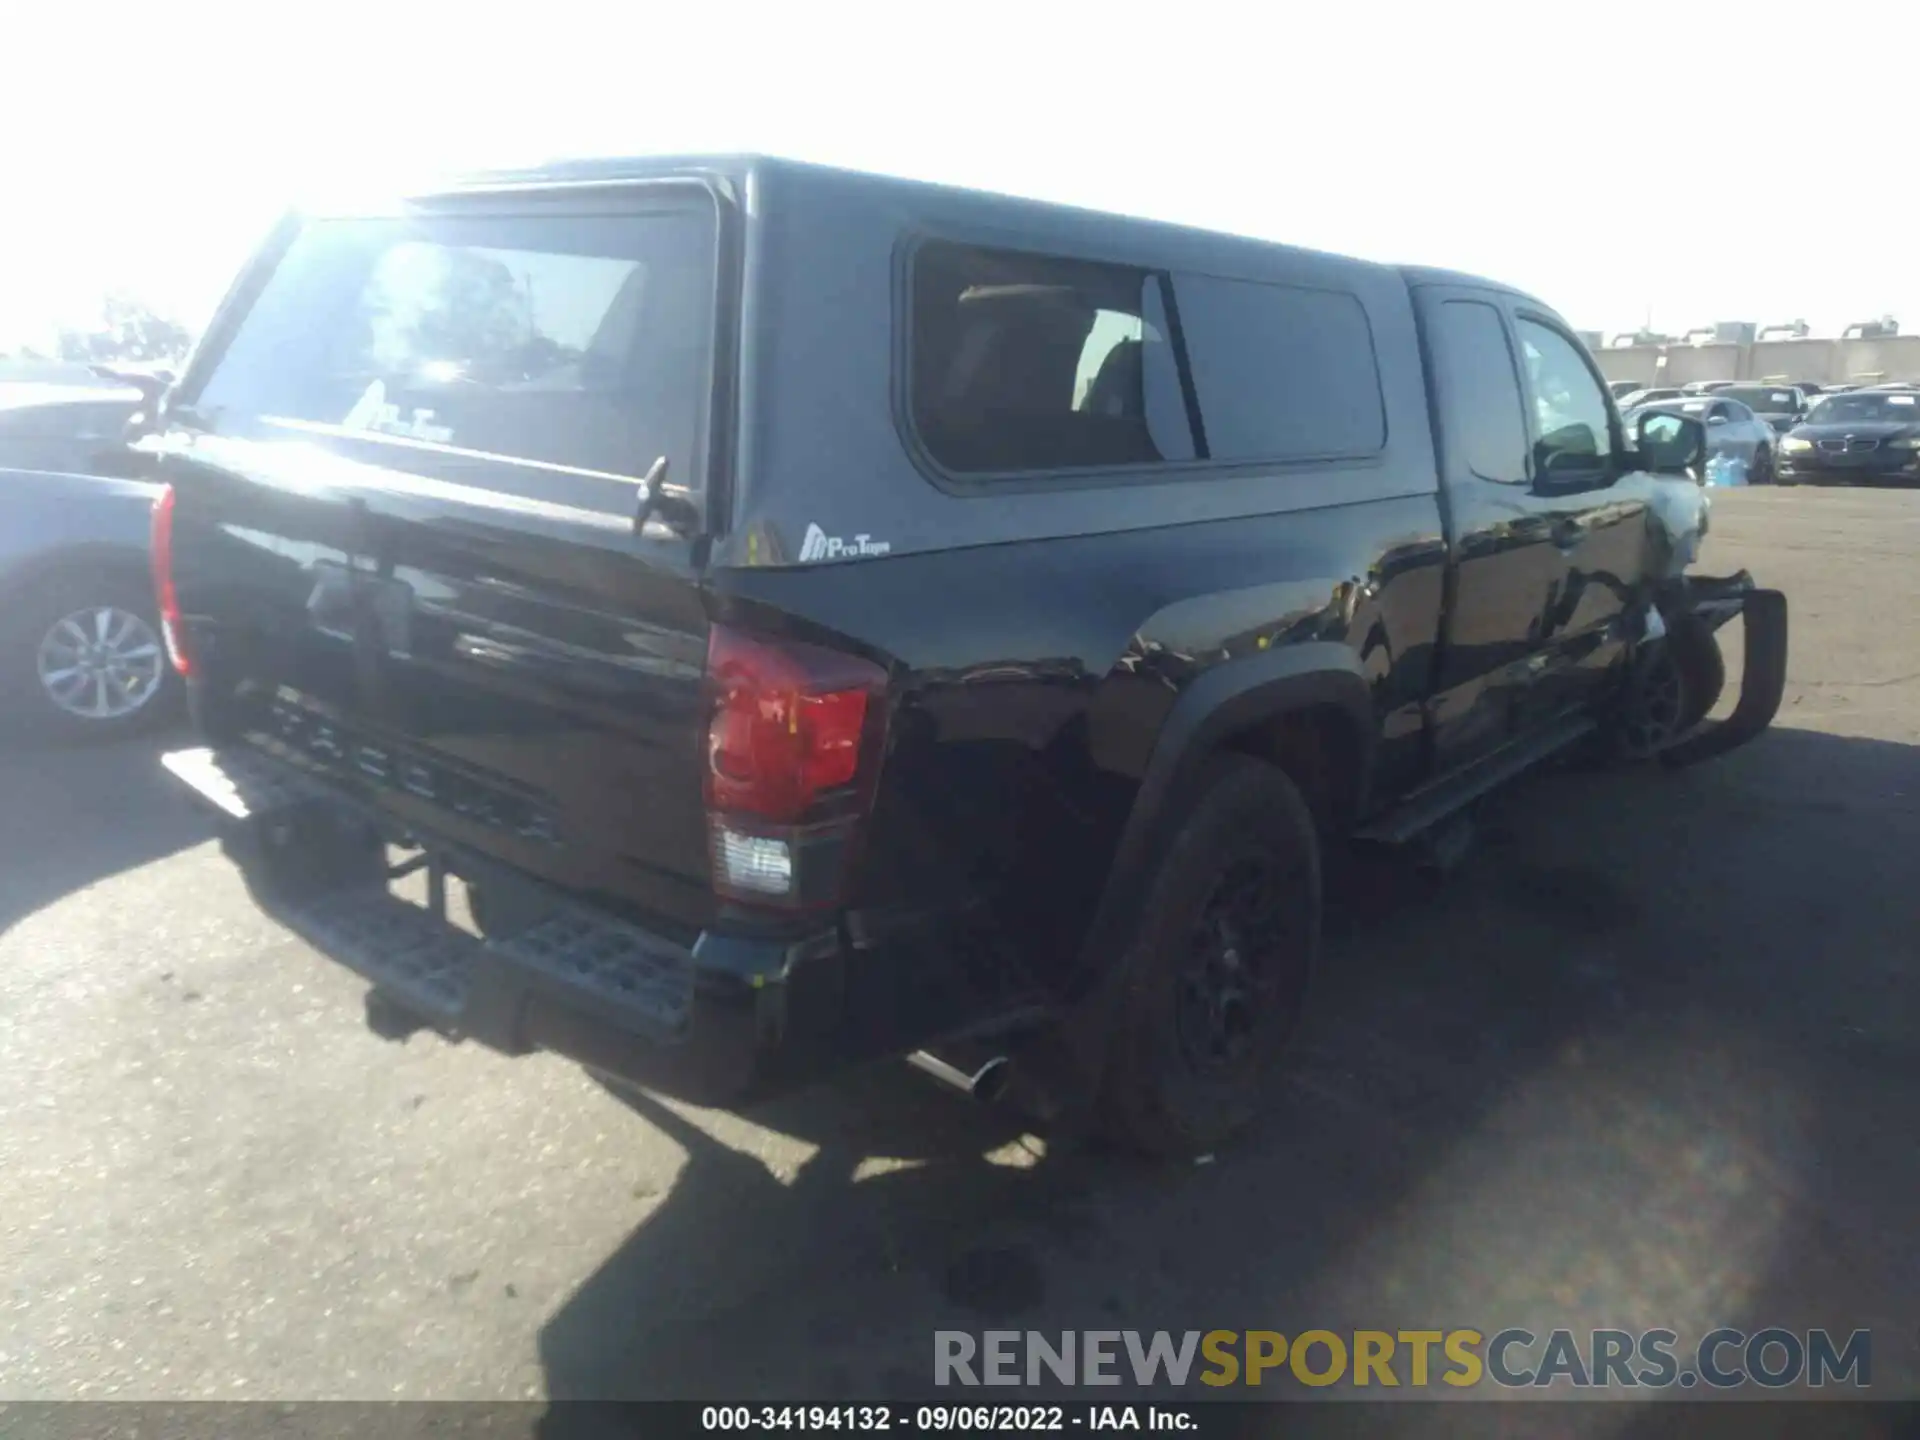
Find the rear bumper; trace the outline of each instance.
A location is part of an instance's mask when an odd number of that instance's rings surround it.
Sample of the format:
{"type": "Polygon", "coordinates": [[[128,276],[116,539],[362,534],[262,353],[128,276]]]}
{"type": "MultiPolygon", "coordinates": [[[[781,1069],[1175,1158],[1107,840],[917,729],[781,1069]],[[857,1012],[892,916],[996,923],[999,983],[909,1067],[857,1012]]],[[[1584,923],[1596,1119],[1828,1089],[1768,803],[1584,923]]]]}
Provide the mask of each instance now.
{"type": "Polygon", "coordinates": [[[802,942],[706,932],[687,944],[649,931],[428,836],[394,834],[387,820],[278,760],[243,747],[174,751],[162,762],[219,821],[223,844],[263,909],[326,955],[372,982],[368,1018],[383,1035],[428,1027],[453,1040],[473,1040],[507,1055],[550,1050],[602,1071],[705,1104],[740,1105],[848,1064],[838,1023],[844,971],[836,932],[802,942]],[[483,940],[447,918],[444,879],[450,874],[478,883],[542,919],[511,935],[483,940]],[[390,893],[396,873],[426,870],[428,904],[415,904],[390,893]],[[388,842],[418,847],[398,871],[386,867],[388,842]]]}

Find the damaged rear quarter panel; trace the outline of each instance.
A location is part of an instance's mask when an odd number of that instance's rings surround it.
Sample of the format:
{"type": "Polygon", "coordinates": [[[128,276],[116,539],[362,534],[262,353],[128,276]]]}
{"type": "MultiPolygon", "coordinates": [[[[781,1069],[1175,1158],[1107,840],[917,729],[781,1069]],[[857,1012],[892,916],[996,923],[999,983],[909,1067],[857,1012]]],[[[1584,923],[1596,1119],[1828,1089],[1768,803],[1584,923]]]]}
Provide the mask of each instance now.
{"type": "Polygon", "coordinates": [[[1346,683],[1363,686],[1382,775],[1409,774],[1417,762],[1421,702],[1430,679],[1446,566],[1436,501],[1431,496],[1366,507],[1339,506],[1224,522],[781,569],[751,567],[714,573],[716,618],[745,626],[777,625],[801,636],[862,649],[888,664],[894,676],[886,766],[853,906],[873,934],[896,933],[899,951],[885,960],[930,984],[943,971],[960,1002],[990,1009],[987,990],[1013,976],[1059,979],[1074,962],[1140,790],[1180,698],[1204,675],[1243,673],[1250,687],[1289,649],[1337,654],[1346,683]]]}

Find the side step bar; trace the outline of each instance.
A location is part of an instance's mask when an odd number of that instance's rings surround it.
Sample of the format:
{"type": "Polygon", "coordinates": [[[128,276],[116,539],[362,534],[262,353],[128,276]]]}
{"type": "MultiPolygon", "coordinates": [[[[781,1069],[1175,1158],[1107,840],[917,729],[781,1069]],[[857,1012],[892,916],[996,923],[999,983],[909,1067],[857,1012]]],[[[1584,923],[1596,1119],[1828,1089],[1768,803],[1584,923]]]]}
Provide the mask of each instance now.
{"type": "Polygon", "coordinates": [[[1575,715],[1509,744],[1469,770],[1445,780],[1409,798],[1406,802],[1357,831],[1358,839],[1396,845],[1406,843],[1465,806],[1543,760],[1596,732],[1598,724],[1591,716],[1575,715]]]}
{"type": "Polygon", "coordinates": [[[1745,615],[1741,692],[1734,711],[1725,721],[1705,723],[1658,755],[1663,765],[1678,768],[1720,756],[1754,739],[1770,725],[1781,704],[1785,686],[1788,646],[1788,605],[1783,592],[1754,588],[1732,596],[1714,595],[1698,608],[1727,611],[1711,618],[1721,624],[1735,612],[1745,615]]]}
{"type": "MultiPolygon", "coordinates": [[[[1724,721],[1705,723],[1658,753],[1662,765],[1678,768],[1718,757],[1754,739],[1772,724],[1784,696],[1788,648],[1788,605],[1783,592],[1756,588],[1745,571],[1727,579],[1699,581],[1693,588],[1694,610],[1716,631],[1736,615],[1744,615],[1744,659],[1740,696],[1733,714],[1724,721]]],[[[1406,843],[1519,773],[1598,730],[1593,718],[1577,716],[1501,750],[1471,770],[1435,785],[1357,831],[1358,839],[1398,845],[1406,843]]]]}

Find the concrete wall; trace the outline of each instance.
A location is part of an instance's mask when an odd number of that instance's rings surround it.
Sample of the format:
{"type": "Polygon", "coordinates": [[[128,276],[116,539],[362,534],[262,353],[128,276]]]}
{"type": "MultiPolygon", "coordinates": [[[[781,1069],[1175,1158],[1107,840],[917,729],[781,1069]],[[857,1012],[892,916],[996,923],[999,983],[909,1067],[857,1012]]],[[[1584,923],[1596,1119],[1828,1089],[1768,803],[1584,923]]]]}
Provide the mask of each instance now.
{"type": "Polygon", "coordinates": [[[1665,352],[1662,348],[1637,346],[1628,348],[1595,349],[1593,353],[1604,376],[1610,381],[1634,381],[1647,387],[1664,382],[1660,379],[1665,352]]]}
{"type": "Polygon", "coordinates": [[[1805,380],[1820,383],[1836,383],[1846,377],[1835,373],[1837,362],[1836,351],[1841,343],[1835,339],[1775,340],[1755,345],[1749,361],[1750,371],[1739,378],[1805,380]]]}
{"type": "Polygon", "coordinates": [[[1903,335],[1880,339],[1825,339],[1775,340],[1751,345],[1641,346],[1601,349],[1594,352],[1602,373],[1610,380],[1633,380],[1645,384],[1675,385],[1714,379],[1808,381],[1827,384],[1871,380],[1920,380],[1920,335],[1903,335]]]}
{"type": "Polygon", "coordinates": [[[1697,346],[1675,346],[1668,349],[1661,384],[1680,385],[1685,383],[1738,377],[1744,346],[1732,344],[1705,344],[1697,346]]]}
{"type": "Polygon", "coordinates": [[[1889,380],[1920,379],[1920,335],[1903,335],[1879,339],[1861,339],[1839,342],[1841,372],[1830,377],[1835,381],[1860,379],[1889,380]]]}

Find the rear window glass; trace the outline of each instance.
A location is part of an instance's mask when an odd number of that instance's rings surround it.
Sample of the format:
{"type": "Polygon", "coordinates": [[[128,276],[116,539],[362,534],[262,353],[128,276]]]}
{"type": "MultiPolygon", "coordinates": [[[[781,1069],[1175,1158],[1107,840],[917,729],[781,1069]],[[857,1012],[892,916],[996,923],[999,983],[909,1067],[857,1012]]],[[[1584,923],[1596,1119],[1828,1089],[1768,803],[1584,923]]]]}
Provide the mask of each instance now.
{"type": "Polygon", "coordinates": [[[195,411],[220,433],[272,438],[295,436],[374,446],[381,464],[436,473],[561,503],[601,508],[632,505],[632,482],[663,455],[676,482],[697,486],[712,326],[713,221],[689,209],[618,215],[485,215],[417,212],[403,217],[309,222],[294,238],[194,402],[195,411]]]}
{"type": "Polygon", "coordinates": [[[1190,460],[1196,453],[1165,313],[1163,279],[1149,270],[929,241],[915,253],[909,367],[914,427],[935,462],[954,473],[1068,471],[1190,460]]]}
{"type": "Polygon", "coordinates": [[[1384,406],[1370,328],[1358,298],[1341,292],[1179,275],[1174,284],[1209,457],[1220,460],[1277,460],[1370,455],[1385,445],[1384,406]]]}

